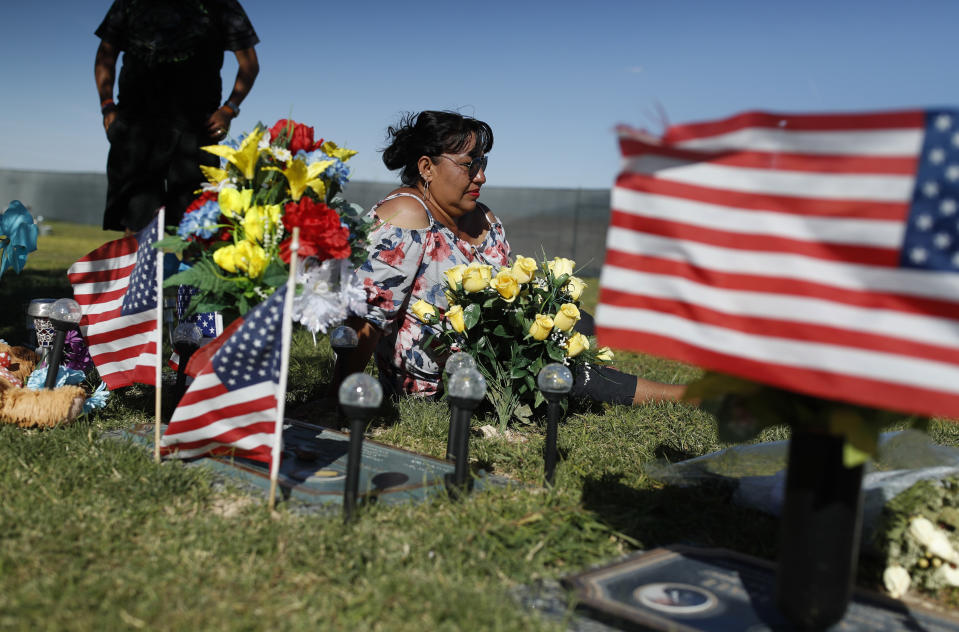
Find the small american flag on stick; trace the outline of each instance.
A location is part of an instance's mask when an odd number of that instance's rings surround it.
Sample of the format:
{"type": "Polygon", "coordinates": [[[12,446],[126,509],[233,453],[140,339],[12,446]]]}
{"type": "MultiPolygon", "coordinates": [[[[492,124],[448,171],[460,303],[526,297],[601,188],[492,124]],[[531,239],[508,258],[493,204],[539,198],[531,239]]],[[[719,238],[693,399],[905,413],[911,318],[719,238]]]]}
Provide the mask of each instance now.
{"type": "Polygon", "coordinates": [[[661,139],[625,127],[618,130],[625,165],[615,184],[597,317],[597,334],[603,344],[655,354],[815,396],[913,413],[959,418],[959,110],[941,109],[877,113],[801,115],[749,112],[724,120],[671,127],[661,139]]]}
{"type": "Polygon", "coordinates": [[[135,235],[108,242],[74,263],[68,270],[68,277],[82,312],[80,330],[89,347],[89,351],[102,379],[111,390],[137,383],[156,385],[158,296],[157,263],[159,252],[150,246],[158,239],[158,215],[150,224],[135,235]]]}
{"type": "Polygon", "coordinates": [[[275,291],[270,297],[228,328],[219,338],[199,350],[190,363],[191,370],[196,367],[196,377],[177,407],[161,441],[161,455],[190,458],[207,454],[224,454],[244,457],[269,463],[275,435],[282,349],[281,327],[283,320],[286,285],[275,291]]]}

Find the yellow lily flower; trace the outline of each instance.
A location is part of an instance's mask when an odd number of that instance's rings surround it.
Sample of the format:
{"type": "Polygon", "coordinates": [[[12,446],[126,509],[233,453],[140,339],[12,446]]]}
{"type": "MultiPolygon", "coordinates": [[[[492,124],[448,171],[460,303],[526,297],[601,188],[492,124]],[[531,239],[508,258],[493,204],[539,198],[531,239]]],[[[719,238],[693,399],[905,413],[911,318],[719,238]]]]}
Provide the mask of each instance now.
{"type": "Polygon", "coordinates": [[[243,225],[244,233],[247,239],[253,241],[262,242],[265,230],[264,223],[264,208],[259,206],[254,206],[247,211],[243,221],[243,225]]]}
{"type": "Polygon", "coordinates": [[[213,256],[214,262],[221,268],[230,273],[235,273],[237,270],[234,256],[236,249],[236,245],[230,244],[214,251],[213,256]]]}
{"type": "MultiPolygon", "coordinates": [[[[286,178],[289,185],[292,201],[298,201],[308,186],[319,193],[316,187],[317,182],[322,183],[318,177],[331,165],[335,162],[331,160],[317,162],[307,165],[302,159],[294,159],[283,169],[275,168],[267,168],[271,170],[280,171],[286,178]]],[[[325,184],[321,190],[325,193],[325,184]]]]}
{"type": "Polygon", "coordinates": [[[257,244],[245,240],[237,244],[234,254],[235,267],[239,270],[245,272],[249,278],[254,279],[260,277],[265,270],[268,263],[268,258],[263,248],[257,244]]]}
{"type": "Polygon", "coordinates": [[[244,139],[237,150],[225,145],[218,145],[206,146],[201,149],[225,159],[236,166],[247,180],[253,180],[255,168],[259,155],[259,150],[258,146],[262,137],[266,130],[258,127],[244,139]]]}
{"type": "Polygon", "coordinates": [[[328,155],[345,162],[358,153],[357,151],[339,147],[331,141],[326,141],[321,146],[322,151],[328,155]]]}
{"type": "Polygon", "coordinates": [[[212,184],[218,184],[228,178],[229,176],[226,170],[205,165],[199,165],[200,169],[207,179],[212,184]]]}
{"type": "Polygon", "coordinates": [[[282,213],[282,206],[278,204],[268,205],[262,208],[269,218],[271,227],[276,225],[280,222],[280,218],[282,213]]]}
{"type": "Polygon", "coordinates": [[[241,191],[230,188],[225,188],[218,194],[218,202],[223,213],[229,217],[236,216],[241,217],[245,215],[247,210],[251,205],[253,193],[252,189],[245,189],[241,191]]]}

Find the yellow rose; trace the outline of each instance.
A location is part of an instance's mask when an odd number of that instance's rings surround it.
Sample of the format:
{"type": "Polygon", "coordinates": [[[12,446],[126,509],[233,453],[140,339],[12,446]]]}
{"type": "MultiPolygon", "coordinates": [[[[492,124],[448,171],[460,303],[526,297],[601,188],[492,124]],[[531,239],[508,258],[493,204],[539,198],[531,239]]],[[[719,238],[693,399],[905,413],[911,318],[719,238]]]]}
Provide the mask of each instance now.
{"type": "Polygon", "coordinates": [[[585,350],[589,349],[589,341],[587,337],[578,332],[576,332],[569,338],[567,346],[566,355],[569,357],[575,357],[585,350]]]}
{"type": "Polygon", "coordinates": [[[554,318],[554,325],[558,330],[567,332],[571,330],[580,319],[580,312],[576,306],[572,303],[567,303],[562,305],[554,318]]]}
{"type": "Polygon", "coordinates": [[[492,277],[492,267],[488,265],[484,265],[475,263],[471,263],[464,271],[462,281],[464,290],[469,293],[473,293],[481,291],[487,287],[492,277]]]}
{"type": "Polygon", "coordinates": [[[519,294],[520,289],[519,284],[509,269],[502,269],[497,274],[490,282],[490,287],[499,293],[499,294],[505,301],[510,303],[514,301],[519,294]]]}
{"type": "Polygon", "coordinates": [[[571,299],[575,301],[579,299],[587,285],[583,280],[572,275],[568,280],[563,289],[569,294],[571,299]]]}
{"type": "Polygon", "coordinates": [[[234,215],[243,216],[246,210],[250,206],[252,199],[253,191],[249,189],[245,189],[241,191],[230,188],[223,188],[218,195],[218,203],[223,213],[229,217],[234,215]]]}
{"type": "Polygon", "coordinates": [[[599,349],[596,355],[596,360],[603,362],[611,362],[614,357],[612,350],[607,346],[599,349]]]}
{"type": "Polygon", "coordinates": [[[557,278],[565,274],[568,275],[572,275],[575,265],[574,261],[566,258],[556,257],[548,263],[548,267],[553,276],[557,278]]]}
{"type": "Polygon", "coordinates": [[[514,276],[519,283],[527,283],[533,279],[538,269],[538,265],[534,259],[522,256],[517,256],[516,260],[513,265],[511,270],[514,276]]]}
{"type": "Polygon", "coordinates": [[[234,259],[235,267],[239,270],[244,271],[249,278],[254,279],[260,277],[265,270],[268,260],[266,253],[262,247],[250,241],[245,240],[237,244],[234,254],[234,259]]]}
{"type": "Polygon", "coordinates": [[[458,264],[448,269],[444,272],[446,282],[449,288],[455,290],[458,284],[463,283],[463,276],[464,272],[468,267],[464,264],[458,264]]]}
{"type": "Polygon", "coordinates": [[[431,304],[421,299],[410,305],[410,309],[419,320],[425,323],[431,323],[436,321],[437,317],[436,308],[431,304]]]}
{"type": "Polygon", "coordinates": [[[213,256],[214,262],[221,268],[230,273],[234,273],[237,271],[234,259],[234,254],[236,247],[231,244],[215,250],[213,256]]]}
{"type": "Polygon", "coordinates": [[[446,313],[446,317],[455,332],[462,333],[465,329],[465,323],[463,310],[460,305],[454,305],[448,309],[446,313]]]}
{"type": "Polygon", "coordinates": [[[553,320],[549,315],[537,314],[530,328],[529,333],[535,340],[544,340],[550,333],[554,325],[553,320]]]}

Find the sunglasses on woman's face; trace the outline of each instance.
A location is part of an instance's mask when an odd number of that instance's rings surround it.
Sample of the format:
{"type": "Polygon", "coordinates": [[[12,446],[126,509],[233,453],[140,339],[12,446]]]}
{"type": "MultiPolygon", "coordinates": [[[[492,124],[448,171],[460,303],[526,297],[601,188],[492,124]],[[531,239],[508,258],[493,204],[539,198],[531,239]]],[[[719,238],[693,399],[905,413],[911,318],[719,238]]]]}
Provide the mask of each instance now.
{"type": "Polygon", "coordinates": [[[482,169],[484,173],[488,163],[488,156],[486,155],[476,158],[468,162],[459,162],[445,155],[440,156],[450,161],[459,166],[467,169],[468,175],[471,180],[475,178],[482,169]]]}

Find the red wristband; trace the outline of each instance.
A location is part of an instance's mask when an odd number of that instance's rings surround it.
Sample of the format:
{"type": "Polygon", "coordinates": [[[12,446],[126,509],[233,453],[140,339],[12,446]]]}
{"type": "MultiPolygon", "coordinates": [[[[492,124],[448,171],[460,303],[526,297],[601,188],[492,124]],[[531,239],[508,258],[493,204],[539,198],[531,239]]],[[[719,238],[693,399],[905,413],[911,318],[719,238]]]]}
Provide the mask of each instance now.
{"type": "Polygon", "coordinates": [[[107,106],[107,105],[111,105],[115,104],[113,98],[109,98],[104,100],[101,102],[101,109],[107,106]]]}

